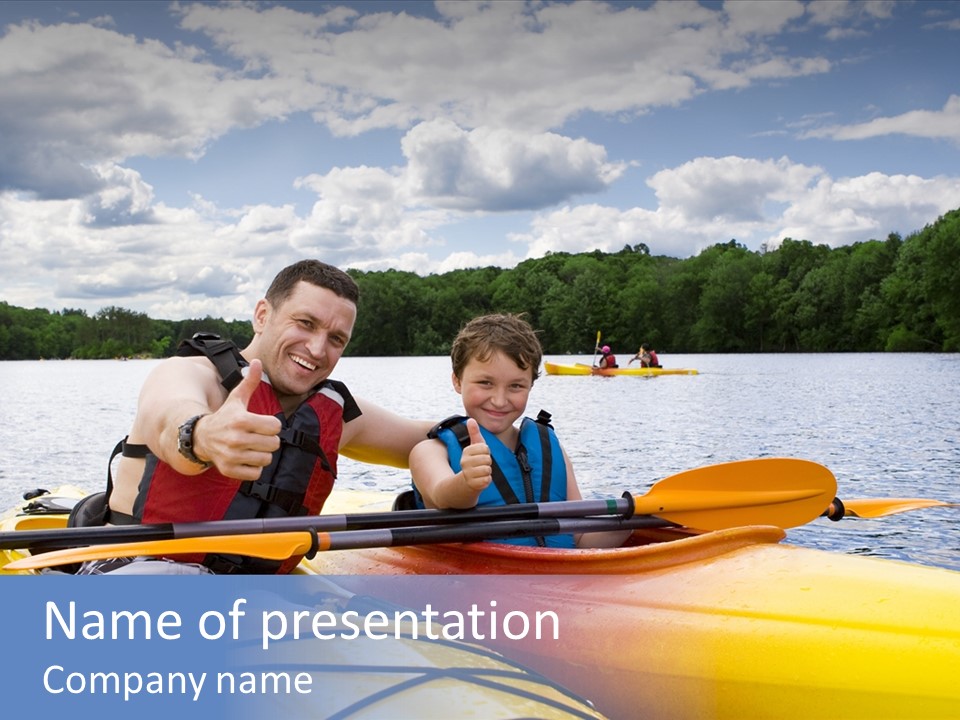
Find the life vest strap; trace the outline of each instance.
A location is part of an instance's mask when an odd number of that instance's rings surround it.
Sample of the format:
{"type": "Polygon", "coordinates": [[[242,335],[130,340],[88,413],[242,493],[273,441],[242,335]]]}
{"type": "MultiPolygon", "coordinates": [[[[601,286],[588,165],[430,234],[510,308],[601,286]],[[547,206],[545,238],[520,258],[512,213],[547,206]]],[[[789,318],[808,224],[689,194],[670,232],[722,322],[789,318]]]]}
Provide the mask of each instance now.
{"type": "Polygon", "coordinates": [[[307,510],[303,505],[303,494],[283,489],[268,482],[259,481],[243,482],[238,491],[242,495],[256,499],[262,502],[277,506],[287,514],[293,516],[302,516],[307,514],[307,510]]]}
{"type": "Polygon", "coordinates": [[[205,356],[214,364],[221,378],[221,385],[230,393],[243,379],[242,368],[247,364],[234,343],[229,340],[225,340],[212,333],[199,332],[194,334],[191,338],[181,341],[176,353],[179,356],[205,356]]]}
{"type": "Polygon", "coordinates": [[[336,480],[336,473],[331,466],[326,455],[321,446],[314,438],[306,434],[302,431],[291,428],[285,428],[279,434],[281,442],[291,446],[296,447],[313,454],[319,457],[322,469],[330,473],[336,480]]]}

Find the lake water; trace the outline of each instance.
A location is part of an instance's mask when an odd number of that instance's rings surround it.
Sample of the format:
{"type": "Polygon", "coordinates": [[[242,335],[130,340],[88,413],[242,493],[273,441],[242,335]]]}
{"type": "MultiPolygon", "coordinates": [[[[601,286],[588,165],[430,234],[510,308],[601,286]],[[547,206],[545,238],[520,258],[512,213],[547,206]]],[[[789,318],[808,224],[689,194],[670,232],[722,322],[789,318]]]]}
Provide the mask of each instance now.
{"type": "MultiPolygon", "coordinates": [[[[546,408],[574,465],[584,497],[617,497],[625,490],[642,495],[659,478],[708,464],[767,456],[799,457],[825,464],[837,476],[839,497],[926,497],[960,503],[960,416],[957,400],[960,383],[960,354],[661,355],[664,366],[698,368],[700,375],[649,377],[542,376],[533,388],[528,413],[546,408]]],[[[0,362],[0,507],[10,507],[26,489],[72,483],[93,491],[103,488],[108,453],[129,427],[141,383],[157,361],[107,361],[0,362]]],[[[871,520],[816,521],[788,532],[789,542],[844,552],[897,558],[960,570],[960,508],[936,508],[871,520]]],[[[463,409],[450,385],[450,361],[445,357],[407,358],[344,358],[334,374],[356,393],[405,416],[440,419],[463,409]]],[[[409,484],[406,472],[344,460],[338,481],[343,487],[397,490],[409,484]]],[[[588,356],[549,356],[556,363],[591,362],[588,356]]]]}

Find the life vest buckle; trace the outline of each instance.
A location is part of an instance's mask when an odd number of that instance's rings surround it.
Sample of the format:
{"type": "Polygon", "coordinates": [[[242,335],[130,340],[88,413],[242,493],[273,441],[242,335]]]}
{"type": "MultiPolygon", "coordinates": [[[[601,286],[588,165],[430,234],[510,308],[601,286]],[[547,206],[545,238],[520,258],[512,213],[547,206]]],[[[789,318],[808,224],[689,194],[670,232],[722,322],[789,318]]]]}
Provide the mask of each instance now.
{"type": "Polygon", "coordinates": [[[242,483],[239,492],[247,496],[255,498],[264,502],[272,504],[276,500],[278,492],[278,487],[274,485],[257,481],[242,483]]]}

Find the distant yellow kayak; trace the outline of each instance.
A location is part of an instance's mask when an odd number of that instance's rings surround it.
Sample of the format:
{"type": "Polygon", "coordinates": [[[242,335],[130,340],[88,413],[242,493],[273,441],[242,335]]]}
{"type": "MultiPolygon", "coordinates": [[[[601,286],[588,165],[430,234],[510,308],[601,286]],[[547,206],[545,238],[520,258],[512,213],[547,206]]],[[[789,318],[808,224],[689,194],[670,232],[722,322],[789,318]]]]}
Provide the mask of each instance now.
{"type": "Polygon", "coordinates": [[[697,375],[698,371],[692,368],[634,367],[624,367],[608,369],[602,369],[583,364],[560,364],[549,362],[544,363],[545,370],[548,375],[595,375],[612,376],[619,375],[642,376],[679,375],[697,375]]]}

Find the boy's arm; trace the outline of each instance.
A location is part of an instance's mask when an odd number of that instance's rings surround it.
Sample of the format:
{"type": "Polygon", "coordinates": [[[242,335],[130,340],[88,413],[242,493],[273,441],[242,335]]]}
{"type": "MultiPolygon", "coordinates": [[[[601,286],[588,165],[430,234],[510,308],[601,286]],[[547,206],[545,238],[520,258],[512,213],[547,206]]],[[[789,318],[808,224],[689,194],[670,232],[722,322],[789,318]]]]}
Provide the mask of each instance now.
{"type": "Polygon", "coordinates": [[[445,509],[468,509],[476,506],[479,496],[492,480],[492,461],[489,448],[482,439],[476,420],[468,419],[467,426],[472,443],[464,449],[461,459],[461,471],[456,474],[450,466],[446,447],[442,441],[429,439],[418,444],[409,455],[410,467],[413,480],[421,494],[427,507],[445,509]]]}

